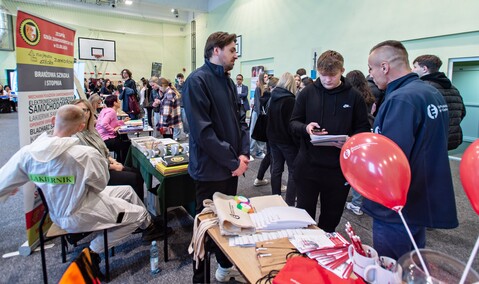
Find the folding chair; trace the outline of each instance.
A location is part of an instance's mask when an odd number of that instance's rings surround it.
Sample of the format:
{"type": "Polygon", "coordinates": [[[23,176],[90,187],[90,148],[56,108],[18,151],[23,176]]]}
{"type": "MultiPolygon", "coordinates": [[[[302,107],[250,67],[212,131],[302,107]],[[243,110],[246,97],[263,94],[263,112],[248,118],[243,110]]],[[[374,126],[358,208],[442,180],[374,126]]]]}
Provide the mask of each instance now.
{"type": "MultiPolygon", "coordinates": [[[[43,203],[44,209],[44,213],[40,222],[39,227],[39,233],[41,253],[42,268],[44,283],[47,284],[48,282],[45,252],[44,245],[46,241],[53,239],[56,237],[61,237],[62,257],[62,263],[66,263],[66,254],[68,247],[66,238],[71,238],[74,245],[76,246],[76,242],[82,238],[96,231],[93,231],[78,233],[71,234],[62,229],[53,222],[51,226],[46,235],[46,240],[43,231],[43,225],[46,219],[49,214],[49,209],[44,195],[41,189],[37,187],[37,190],[43,203]]],[[[103,230],[104,242],[105,268],[105,279],[108,283],[110,281],[109,260],[108,239],[107,228],[103,230]]],[[[111,248],[112,256],[114,256],[114,247],[111,248]]]]}

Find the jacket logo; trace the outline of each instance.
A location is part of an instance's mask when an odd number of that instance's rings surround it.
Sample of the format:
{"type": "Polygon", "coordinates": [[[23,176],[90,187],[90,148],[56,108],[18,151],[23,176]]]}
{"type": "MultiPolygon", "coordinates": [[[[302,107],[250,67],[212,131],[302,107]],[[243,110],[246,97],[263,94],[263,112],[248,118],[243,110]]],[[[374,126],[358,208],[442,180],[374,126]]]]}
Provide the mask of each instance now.
{"type": "Polygon", "coordinates": [[[438,117],[439,113],[438,109],[435,105],[431,104],[427,106],[427,113],[429,117],[429,118],[434,119],[436,119],[438,117]]]}
{"type": "Polygon", "coordinates": [[[75,176],[50,176],[38,174],[29,174],[29,178],[31,182],[37,183],[58,184],[75,184],[75,176]]]}
{"type": "Polygon", "coordinates": [[[344,109],[349,108],[350,108],[352,107],[348,104],[344,104],[343,107],[344,109]]]}

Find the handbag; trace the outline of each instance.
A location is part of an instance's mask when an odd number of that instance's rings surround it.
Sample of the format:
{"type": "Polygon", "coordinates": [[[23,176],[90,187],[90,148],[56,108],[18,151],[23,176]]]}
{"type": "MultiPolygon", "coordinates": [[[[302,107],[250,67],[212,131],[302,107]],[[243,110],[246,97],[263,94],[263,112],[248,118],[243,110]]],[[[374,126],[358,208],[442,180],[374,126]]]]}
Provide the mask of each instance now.
{"type": "Polygon", "coordinates": [[[130,113],[135,114],[139,114],[140,112],[139,102],[137,100],[135,94],[128,96],[128,104],[130,112],[130,113]]]}
{"type": "Polygon", "coordinates": [[[255,140],[263,142],[267,142],[267,133],[266,135],[267,127],[267,115],[263,106],[261,113],[259,114],[255,125],[251,136],[255,140]]]}

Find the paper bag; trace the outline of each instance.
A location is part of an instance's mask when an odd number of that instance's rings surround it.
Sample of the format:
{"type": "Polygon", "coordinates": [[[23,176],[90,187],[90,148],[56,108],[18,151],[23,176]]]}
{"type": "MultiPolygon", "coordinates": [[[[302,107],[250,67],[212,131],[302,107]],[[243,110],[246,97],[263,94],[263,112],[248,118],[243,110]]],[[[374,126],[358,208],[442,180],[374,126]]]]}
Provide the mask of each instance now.
{"type": "Polygon", "coordinates": [[[216,208],[219,221],[220,231],[221,235],[237,235],[254,234],[256,230],[249,216],[249,214],[237,208],[237,202],[235,201],[233,196],[229,196],[221,193],[217,191],[213,196],[213,201],[216,208]]]}

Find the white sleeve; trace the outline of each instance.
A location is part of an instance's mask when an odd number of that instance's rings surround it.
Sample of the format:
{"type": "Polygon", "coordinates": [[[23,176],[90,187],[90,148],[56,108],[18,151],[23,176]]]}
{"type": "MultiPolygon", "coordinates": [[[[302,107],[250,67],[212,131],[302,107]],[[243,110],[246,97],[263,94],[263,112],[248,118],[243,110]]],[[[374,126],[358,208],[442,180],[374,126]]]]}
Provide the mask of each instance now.
{"type": "Polygon", "coordinates": [[[0,201],[5,201],[14,190],[21,186],[29,181],[28,175],[26,173],[24,169],[23,161],[25,158],[25,153],[22,149],[14,154],[10,159],[0,170],[0,201]]]}

